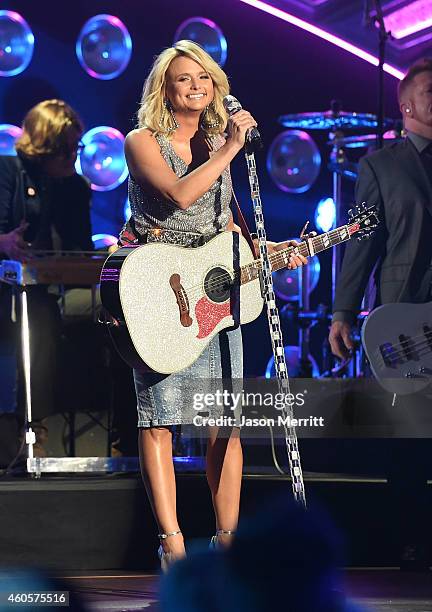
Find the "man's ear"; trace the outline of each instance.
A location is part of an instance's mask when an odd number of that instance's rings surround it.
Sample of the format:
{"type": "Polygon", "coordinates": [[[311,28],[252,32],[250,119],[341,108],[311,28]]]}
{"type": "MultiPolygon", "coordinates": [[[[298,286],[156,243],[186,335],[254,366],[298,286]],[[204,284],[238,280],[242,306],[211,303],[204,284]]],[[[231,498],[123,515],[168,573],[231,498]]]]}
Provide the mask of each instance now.
{"type": "Polygon", "coordinates": [[[405,101],[400,103],[400,110],[403,116],[410,116],[412,112],[411,105],[409,101],[405,101]]]}

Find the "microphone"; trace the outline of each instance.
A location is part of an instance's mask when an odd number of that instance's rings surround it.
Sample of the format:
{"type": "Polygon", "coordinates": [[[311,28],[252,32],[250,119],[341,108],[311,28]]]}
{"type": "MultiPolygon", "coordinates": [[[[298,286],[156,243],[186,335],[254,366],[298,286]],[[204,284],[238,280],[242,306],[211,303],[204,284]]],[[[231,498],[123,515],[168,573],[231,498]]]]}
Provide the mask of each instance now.
{"type": "MultiPolygon", "coordinates": [[[[248,153],[256,152],[262,149],[263,145],[259,131],[256,127],[253,127],[248,130],[246,138],[246,149],[248,153]]],[[[230,117],[231,116],[243,109],[238,99],[231,95],[227,95],[223,98],[223,102],[225,109],[230,117]]]]}

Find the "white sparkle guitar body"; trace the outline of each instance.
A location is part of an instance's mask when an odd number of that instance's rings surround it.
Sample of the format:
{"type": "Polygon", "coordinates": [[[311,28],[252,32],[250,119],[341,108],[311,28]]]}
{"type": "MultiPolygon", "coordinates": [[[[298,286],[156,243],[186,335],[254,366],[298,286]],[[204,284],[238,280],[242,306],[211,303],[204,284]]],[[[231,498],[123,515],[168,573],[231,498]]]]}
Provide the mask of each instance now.
{"type": "Polygon", "coordinates": [[[255,260],[246,240],[237,233],[223,232],[203,246],[195,248],[186,248],[174,245],[154,242],[133,248],[125,247],[110,256],[104,266],[101,289],[103,303],[113,316],[124,322],[136,353],[149,369],[165,374],[180,371],[193,363],[216,334],[223,329],[250,322],[258,317],[263,307],[259,277],[242,285],[236,283],[218,292],[211,290],[225,272],[233,280],[235,270],[255,260]],[[112,307],[108,286],[113,283],[114,263],[119,272],[118,289],[121,311],[112,307]],[[179,293],[187,305],[188,316],[182,313],[178,302],[179,293]],[[174,275],[178,276],[177,292],[172,285],[174,275]]]}

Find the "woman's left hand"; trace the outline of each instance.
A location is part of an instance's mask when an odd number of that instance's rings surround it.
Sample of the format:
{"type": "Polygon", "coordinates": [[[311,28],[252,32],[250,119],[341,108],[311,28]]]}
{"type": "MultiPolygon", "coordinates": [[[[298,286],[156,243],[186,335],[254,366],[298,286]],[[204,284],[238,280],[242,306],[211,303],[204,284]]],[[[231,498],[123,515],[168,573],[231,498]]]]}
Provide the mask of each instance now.
{"type": "MultiPolygon", "coordinates": [[[[267,241],[267,245],[268,251],[270,255],[278,251],[283,250],[291,246],[296,247],[300,245],[295,241],[288,241],[277,243],[271,241],[267,241]]],[[[290,256],[289,260],[288,269],[295,269],[299,267],[308,263],[307,258],[297,252],[298,253],[293,252],[290,256]]],[[[257,239],[254,239],[255,251],[256,256],[259,257],[258,244],[257,239]]]]}

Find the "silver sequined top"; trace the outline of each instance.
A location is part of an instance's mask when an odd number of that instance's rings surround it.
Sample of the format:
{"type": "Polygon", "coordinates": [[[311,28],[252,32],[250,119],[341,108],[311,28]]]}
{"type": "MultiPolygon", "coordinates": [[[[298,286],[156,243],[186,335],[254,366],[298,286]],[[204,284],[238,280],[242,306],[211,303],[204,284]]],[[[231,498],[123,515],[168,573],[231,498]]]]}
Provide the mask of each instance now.
{"type": "MultiPolygon", "coordinates": [[[[132,214],[137,232],[141,235],[146,235],[148,230],[157,227],[174,232],[186,232],[210,237],[226,229],[230,216],[230,205],[232,194],[232,186],[229,167],[227,167],[218,179],[207,192],[185,210],[180,209],[172,202],[158,195],[148,193],[129,175],[128,191],[132,214]]],[[[160,147],[162,157],[179,178],[188,173],[189,168],[185,161],[176,154],[170,141],[164,135],[156,135],[155,137],[160,147]]],[[[212,141],[213,150],[217,150],[223,143],[222,138],[214,137],[212,141]]]]}

